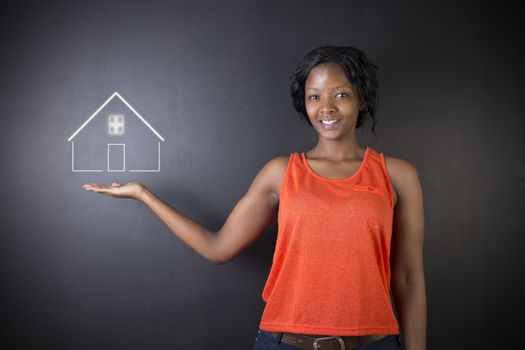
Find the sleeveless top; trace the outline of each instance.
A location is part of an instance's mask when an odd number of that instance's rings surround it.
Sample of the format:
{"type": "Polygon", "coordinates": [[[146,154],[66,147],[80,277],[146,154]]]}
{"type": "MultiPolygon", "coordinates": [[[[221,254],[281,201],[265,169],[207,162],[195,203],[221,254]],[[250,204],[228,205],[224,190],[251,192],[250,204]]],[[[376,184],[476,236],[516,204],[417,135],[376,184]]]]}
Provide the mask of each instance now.
{"type": "Polygon", "coordinates": [[[328,179],[317,174],[309,167],[304,153],[292,153],[281,185],[278,218],[278,233],[272,265],[261,297],[266,303],[259,326],[260,330],[303,334],[336,335],[399,334],[399,326],[393,310],[390,295],[390,266],[389,262],[393,217],[393,189],[386,168],[384,154],[368,147],[356,174],[344,179],[328,179]]]}

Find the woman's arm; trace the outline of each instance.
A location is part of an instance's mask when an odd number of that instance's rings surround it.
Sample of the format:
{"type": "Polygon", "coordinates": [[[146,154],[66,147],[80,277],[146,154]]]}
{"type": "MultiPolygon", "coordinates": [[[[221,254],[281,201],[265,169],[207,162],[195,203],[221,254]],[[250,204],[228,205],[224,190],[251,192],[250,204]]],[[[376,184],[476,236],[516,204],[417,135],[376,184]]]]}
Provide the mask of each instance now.
{"type": "Polygon", "coordinates": [[[86,190],[116,197],[137,199],[141,201],[168,226],[168,228],[184,242],[202,256],[215,264],[222,264],[232,259],[239,254],[259,237],[271,223],[275,219],[278,205],[278,193],[287,157],[277,157],[270,161],[262,168],[253,181],[247,192],[236,205],[230,214],[222,228],[217,232],[213,232],[179,211],[173,208],[142,185],[137,183],[131,183],[123,186],[115,183],[110,186],[92,183],[83,186],[86,190]]]}
{"type": "Polygon", "coordinates": [[[423,260],[424,222],[423,195],[417,171],[414,165],[403,159],[388,157],[387,165],[392,182],[396,190],[398,199],[394,211],[394,218],[391,251],[392,283],[392,289],[401,326],[405,349],[410,350],[426,350],[426,333],[427,317],[426,294],[423,260]]]}

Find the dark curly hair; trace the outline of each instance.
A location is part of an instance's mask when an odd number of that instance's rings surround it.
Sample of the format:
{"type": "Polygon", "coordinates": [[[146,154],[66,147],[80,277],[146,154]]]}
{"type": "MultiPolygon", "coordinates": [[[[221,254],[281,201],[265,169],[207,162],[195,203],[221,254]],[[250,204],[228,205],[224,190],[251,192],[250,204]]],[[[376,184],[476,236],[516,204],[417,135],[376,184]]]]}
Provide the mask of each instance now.
{"type": "Polygon", "coordinates": [[[375,126],[377,122],[376,115],[376,111],[378,100],[378,94],[377,92],[379,83],[377,76],[378,67],[368,59],[364,52],[354,47],[350,46],[339,47],[335,46],[321,46],[307,53],[300,64],[290,78],[290,85],[291,95],[295,109],[299,112],[301,118],[305,120],[313,127],[307,114],[305,106],[305,82],[310,71],[316,66],[323,63],[335,63],[341,66],[347,78],[350,82],[362,101],[366,106],[365,110],[360,110],[356,124],[356,129],[362,125],[367,115],[369,115],[372,121],[371,131],[375,135],[375,126]]]}

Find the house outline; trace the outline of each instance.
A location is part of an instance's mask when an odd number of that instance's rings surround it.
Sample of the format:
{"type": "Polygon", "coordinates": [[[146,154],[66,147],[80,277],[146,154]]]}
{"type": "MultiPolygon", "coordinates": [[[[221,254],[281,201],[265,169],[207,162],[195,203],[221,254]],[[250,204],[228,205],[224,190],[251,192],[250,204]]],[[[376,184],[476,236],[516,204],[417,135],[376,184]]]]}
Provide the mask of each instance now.
{"type": "MultiPolygon", "coordinates": [[[[72,168],[71,166],[72,172],[105,172],[101,169],[75,169],[74,155],[75,153],[74,143],[73,139],[106,105],[117,96],[145,125],[159,138],[157,151],[158,155],[157,164],[157,169],[137,169],[129,170],[129,172],[160,172],[160,141],[164,142],[166,140],[131,106],[116,90],[82,125],[71,135],[67,141],[71,142],[72,168]]],[[[108,164],[107,171],[110,172],[125,172],[125,144],[121,143],[118,144],[114,143],[107,143],[108,164]],[[123,170],[111,170],[109,167],[109,152],[110,146],[118,146],[116,145],[123,146],[123,170]]]]}

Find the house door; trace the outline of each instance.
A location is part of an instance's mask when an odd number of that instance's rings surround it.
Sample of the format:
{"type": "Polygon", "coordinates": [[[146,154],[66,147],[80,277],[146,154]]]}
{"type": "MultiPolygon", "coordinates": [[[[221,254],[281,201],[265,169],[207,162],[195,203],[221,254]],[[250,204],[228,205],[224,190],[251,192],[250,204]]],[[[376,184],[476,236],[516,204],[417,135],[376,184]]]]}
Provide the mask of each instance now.
{"type": "Polygon", "coordinates": [[[108,144],[108,165],[107,172],[125,172],[125,144],[108,144]]]}

